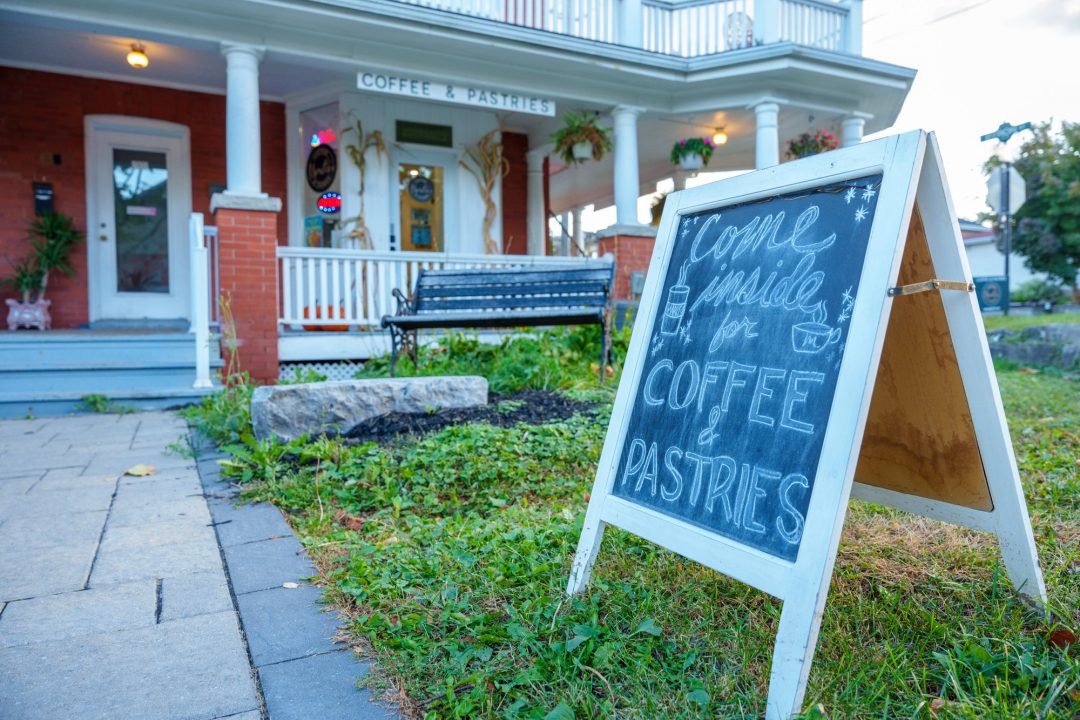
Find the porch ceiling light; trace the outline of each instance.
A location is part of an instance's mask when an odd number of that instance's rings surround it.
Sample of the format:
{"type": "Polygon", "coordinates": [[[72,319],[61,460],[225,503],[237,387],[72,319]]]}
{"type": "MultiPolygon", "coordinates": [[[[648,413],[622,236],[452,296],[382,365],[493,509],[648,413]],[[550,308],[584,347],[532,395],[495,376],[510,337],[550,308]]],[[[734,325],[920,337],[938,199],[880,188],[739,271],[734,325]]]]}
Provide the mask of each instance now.
{"type": "Polygon", "coordinates": [[[142,44],[138,43],[133,43],[126,57],[128,64],[132,67],[138,69],[143,69],[147,67],[149,63],[148,57],[142,44]]]}
{"type": "Polygon", "coordinates": [[[712,139],[714,145],[722,145],[727,143],[728,137],[723,127],[718,127],[715,132],[712,139]]]}

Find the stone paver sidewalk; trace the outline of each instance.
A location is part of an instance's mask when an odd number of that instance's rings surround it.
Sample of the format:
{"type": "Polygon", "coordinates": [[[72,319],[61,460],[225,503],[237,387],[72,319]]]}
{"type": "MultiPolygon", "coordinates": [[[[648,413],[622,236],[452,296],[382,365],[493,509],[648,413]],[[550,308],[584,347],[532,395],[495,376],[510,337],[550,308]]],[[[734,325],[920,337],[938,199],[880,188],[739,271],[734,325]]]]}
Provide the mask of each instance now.
{"type": "Polygon", "coordinates": [[[218,479],[216,456],[205,450],[198,462],[187,455],[187,424],[171,413],[92,415],[0,422],[0,720],[138,718],[142,720],[258,720],[396,718],[399,714],[354,685],[369,665],[356,662],[350,649],[330,640],[337,632],[337,615],[322,611],[320,590],[302,583],[316,571],[277,509],[268,505],[233,507],[234,490],[218,479]],[[134,477],[123,473],[138,464],[155,466],[153,475],[134,477]]]}
{"type": "Polygon", "coordinates": [[[194,461],[165,449],[187,435],[185,422],[168,412],[125,415],[91,415],[0,423],[0,718],[215,718],[260,719],[260,701],[194,461]],[[156,466],[155,475],[138,478],[121,474],[138,463],[156,466]]]}

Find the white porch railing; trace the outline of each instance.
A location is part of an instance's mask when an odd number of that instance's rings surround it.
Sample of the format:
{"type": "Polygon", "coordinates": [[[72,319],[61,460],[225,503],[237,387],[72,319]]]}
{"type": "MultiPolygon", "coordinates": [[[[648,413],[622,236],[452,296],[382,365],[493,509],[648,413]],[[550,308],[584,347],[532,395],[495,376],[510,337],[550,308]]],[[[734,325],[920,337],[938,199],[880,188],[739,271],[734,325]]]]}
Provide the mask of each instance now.
{"type": "Polygon", "coordinates": [[[640,46],[649,51],[682,57],[698,57],[765,43],[786,42],[829,50],[861,54],[862,0],[397,0],[403,2],[594,41],[640,46]],[[639,3],[642,28],[642,38],[620,38],[620,13],[629,12],[636,18],[639,3]]]}
{"type": "MultiPolygon", "coordinates": [[[[210,258],[209,245],[214,247],[213,256],[216,264],[216,228],[205,228],[202,213],[191,213],[189,220],[191,303],[190,331],[195,337],[195,378],[193,384],[193,388],[207,388],[212,387],[210,376],[210,307],[216,304],[211,293],[211,276],[216,277],[216,272],[212,271],[210,258]],[[212,238],[212,242],[207,243],[208,237],[212,238]],[[208,235],[207,230],[214,231],[208,235]]],[[[213,291],[216,297],[216,286],[213,291]]]]}
{"type": "Polygon", "coordinates": [[[397,306],[391,292],[396,288],[408,295],[420,269],[498,267],[545,265],[579,266],[589,262],[608,262],[594,258],[511,255],[458,254],[415,252],[388,252],[279,246],[277,250],[280,282],[279,322],[283,329],[297,330],[307,326],[338,326],[353,329],[380,330],[382,316],[396,313],[397,306]]]}

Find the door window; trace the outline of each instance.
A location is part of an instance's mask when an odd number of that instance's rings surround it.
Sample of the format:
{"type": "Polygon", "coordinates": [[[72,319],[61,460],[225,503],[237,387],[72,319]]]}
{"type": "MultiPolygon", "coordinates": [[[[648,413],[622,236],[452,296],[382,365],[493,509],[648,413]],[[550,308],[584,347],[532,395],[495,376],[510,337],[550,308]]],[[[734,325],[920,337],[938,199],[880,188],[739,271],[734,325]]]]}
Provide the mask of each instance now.
{"type": "Polygon", "coordinates": [[[444,188],[443,167],[436,165],[399,164],[399,189],[402,235],[401,244],[402,250],[442,252],[444,243],[443,232],[443,194],[444,188]]]}
{"type": "Polygon", "coordinates": [[[118,292],[168,293],[170,288],[167,194],[168,171],[165,153],[130,149],[114,148],[112,173],[115,213],[116,283],[118,292]]]}

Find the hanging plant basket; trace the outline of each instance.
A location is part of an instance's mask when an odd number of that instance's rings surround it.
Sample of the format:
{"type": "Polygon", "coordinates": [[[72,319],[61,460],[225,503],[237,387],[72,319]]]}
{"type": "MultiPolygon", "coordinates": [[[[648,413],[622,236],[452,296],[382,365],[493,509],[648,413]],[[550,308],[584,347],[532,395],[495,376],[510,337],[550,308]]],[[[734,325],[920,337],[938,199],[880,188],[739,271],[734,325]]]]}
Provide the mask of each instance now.
{"type": "Polygon", "coordinates": [[[592,159],[593,153],[593,147],[592,143],[586,141],[575,143],[572,147],[572,154],[574,159],[578,161],[586,161],[592,159]]]}
{"type": "Polygon", "coordinates": [[[697,171],[707,165],[715,149],[710,138],[699,138],[695,137],[680,140],[674,144],[670,156],[671,161],[685,171],[697,171]]]}
{"type": "Polygon", "coordinates": [[[598,161],[614,148],[610,129],[599,124],[595,115],[583,112],[569,112],[563,116],[564,125],[551,136],[555,152],[568,166],[593,160],[598,161]]]}
{"type": "Polygon", "coordinates": [[[678,164],[681,169],[687,171],[699,171],[704,165],[704,160],[702,155],[694,153],[696,154],[689,154],[681,157],[678,164]]]}

